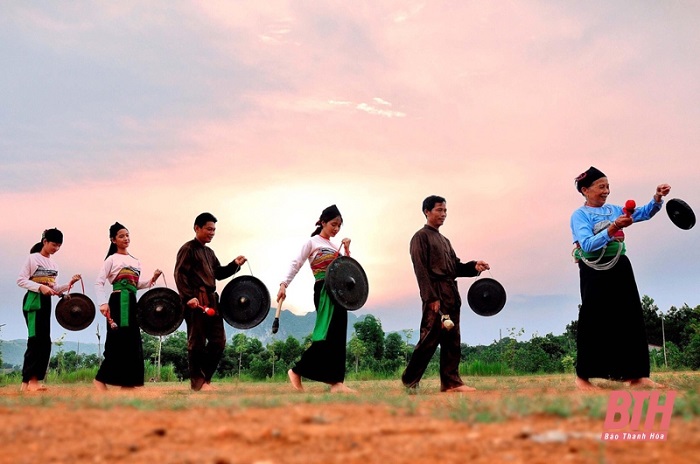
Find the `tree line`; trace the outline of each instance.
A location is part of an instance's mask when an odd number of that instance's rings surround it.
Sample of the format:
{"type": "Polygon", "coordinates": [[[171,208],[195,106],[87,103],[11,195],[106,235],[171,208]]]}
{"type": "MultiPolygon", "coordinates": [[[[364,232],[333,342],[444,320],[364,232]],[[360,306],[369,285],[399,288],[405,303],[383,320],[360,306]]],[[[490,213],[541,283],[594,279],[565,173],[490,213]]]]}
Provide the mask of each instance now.
{"type": "MultiPolygon", "coordinates": [[[[534,335],[528,340],[521,340],[524,329],[509,328],[506,336],[488,345],[473,346],[463,343],[461,347],[461,372],[465,375],[508,375],[573,372],[576,364],[576,341],[577,321],[572,321],[561,335],[534,335]]],[[[700,306],[692,308],[686,304],[679,308],[673,307],[663,315],[652,299],[646,295],[641,298],[649,346],[652,370],[669,370],[700,369],[700,306]]],[[[347,345],[347,372],[358,378],[393,378],[400,375],[417,340],[412,329],[385,334],[379,319],[371,314],[353,324],[354,331],[347,345]]],[[[216,375],[222,378],[236,378],[256,380],[286,376],[286,371],[291,368],[311,342],[309,334],[303,341],[290,336],[285,340],[277,340],[264,346],[260,340],[238,333],[228,341],[216,375]]],[[[164,366],[181,379],[188,379],[186,332],[178,331],[161,339],[142,333],[145,360],[150,365],[164,366]]],[[[50,360],[50,369],[66,372],[82,369],[98,368],[100,359],[96,354],[87,355],[60,351],[50,360]]],[[[439,373],[439,348],[425,372],[429,375],[439,373]]]]}

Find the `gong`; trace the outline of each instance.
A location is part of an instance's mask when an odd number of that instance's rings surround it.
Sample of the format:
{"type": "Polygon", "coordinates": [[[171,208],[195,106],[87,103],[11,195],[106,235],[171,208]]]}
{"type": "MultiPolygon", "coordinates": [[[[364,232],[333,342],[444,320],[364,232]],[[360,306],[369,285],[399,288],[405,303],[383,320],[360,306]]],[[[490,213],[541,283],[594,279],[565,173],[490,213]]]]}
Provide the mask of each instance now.
{"type": "Polygon", "coordinates": [[[87,328],[93,322],[96,312],[95,306],[92,300],[84,294],[78,293],[72,293],[67,295],[62,296],[56,307],[55,313],[57,321],[63,328],[73,331],[78,331],[87,328]]]}
{"type": "Polygon", "coordinates": [[[137,320],[139,325],[143,331],[151,335],[158,336],[167,335],[175,331],[181,325],[184,318],[184,310],[178,293],[173,290],[166,287],[157,287],[149,290],[142,295],[138,302],[137,309],[137,320]]]}
{"type": "Polygon", "coordinates": [[[506,301],[506,293],[504,287],[497,281],[491,278],[482,278],[475,281],[471,286],[467,294],[467,300],[470,307],[475,313],[481,316],[492,316],[499,313],[504,308],[506,301]]]}
{"type": "Polygon", "coordinates": [[[695,224],[696,220],[695,215],[692,209],[685,201],[673,198],[666,203],[666,210],[669,217],[676,226],[684,230],[690,230],[695,224]]]}
{"type": "Polygon", "coordinates": [[[227,323],[237,329],[249,329],[257,326],[266,318],[270,310],[271,298],[268,290],[262,281],[253,276],[240,276],[232,280],[224,287],[218,309],[227,323]]]}
{"type": "Polygon", "coordinates": [[[353,311],[359,309],[365,304],[368,297],[368,280],[365,272],[361,265],[355,260],[348,256],[339,256],[328,267],[325,279],[325,286],[327,291],[336,303],[347,310],[353,311]]]}

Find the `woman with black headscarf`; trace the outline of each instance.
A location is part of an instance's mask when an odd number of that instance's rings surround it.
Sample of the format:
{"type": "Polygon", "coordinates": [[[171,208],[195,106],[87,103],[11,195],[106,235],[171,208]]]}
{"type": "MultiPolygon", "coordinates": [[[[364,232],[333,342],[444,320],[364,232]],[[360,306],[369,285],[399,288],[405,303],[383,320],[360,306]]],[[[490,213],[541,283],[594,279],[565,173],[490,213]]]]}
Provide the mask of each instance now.
{"type": "Polygon", "coordinates": [[[136,316],[136,290],[151,287],[163,272],[156,270],[150,280],[140,280],[141,266],[139,260],[128,253],[127,249],[130,243],[129,231],[126,227],[117,222],[109,228],[110,246],[103,265],[100,270],[95,285],[97,300],[100,311],[108,320],[107,334],[104,353],[104,358],[93,383],[98,390],[106,390],[108,384],[129,388],[144,385],[144,367],[141,335],[136,316]],[[109,297],[106,289],[107,281],[112,285],[112,291],[109,297]]]}
{"type": "MultiPolygon", "coordinates": [[[[317,312],[315,326],[312,335],[312,344],[303,354],[301,358],[288,373],[292,386],[299,391],[303,391],[302,377],[329,384],[333,393],[355,392],[344,384],[346,355],[347,313],[345,309],[334,304],[324,286],[324,280],[328,266],[339,254],[340,249],[330,239],[336,236],[342,226],[343,220],[336,204],[324,209],[316,224],[316,228],[302,248],[298,256],[292,261],[286,277],[282,282],[277,297],[278,302],[286,298],[286,289],[307,259],[315,278],[314,293],[314,302],[317,312]]],[[[344,247],[345,255],[349,255],[350,239],[345,238],[340,242],[344,247]]]]}
{"type": "Polygon", "coordinates": [[[599,388],[590,382],[591,377],[628,382],[633,386],[655,387],[659,385],[649,379],[650,371],[649,357],[641,301],[630,262],[627,257],[623,230],[635,223],[650,219],[662,208],[662,198],[670,192],[669,184],[660,184],[650,202],[638,208],[633,205],[622,206],[606,204],[610,189],[606,175],[593,166],[576,178],[576,188],[585,198],[585,203],[572,214],[570,223],[575,246],[574,255],[580,269],[580,287],[582,302],[579,313],[577,332],[577,347],[576,384],[579,389],[590,390],[599,388]]]}
{"type": "Polygon", "coordinates": [[[60,295],[81,278],[79,274],[74,275],[69,284],[61,285],[57,284],[58,267],[52,257],[60,248],[63,242],[63,235],[60,230],[53,228],[44,231],[40,242],[36,243],[30,250],[30,254],[20,272],[17,282],[18,286],[27,290],[23,303],[23,313],[28,329],[28,337],[23,366],[21,391],[43,391],[47,388],[40,383],[45,377],[50,358],[51,348],[50,328],[51,308],[50,297],[60,295]]]}

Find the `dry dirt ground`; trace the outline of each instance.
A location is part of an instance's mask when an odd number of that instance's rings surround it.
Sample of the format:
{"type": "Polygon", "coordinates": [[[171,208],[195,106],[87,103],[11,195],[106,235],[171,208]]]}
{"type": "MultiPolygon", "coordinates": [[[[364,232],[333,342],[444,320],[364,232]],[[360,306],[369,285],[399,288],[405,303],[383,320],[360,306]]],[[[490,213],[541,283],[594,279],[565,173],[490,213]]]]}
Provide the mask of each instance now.
{"type": "Polygon", "coordinates": [[[676,403],[695,412],[673,417],[667,441],[600,441],[608,397],[620,384],[603,383],[601,392],[581,394],[574,390],[571,376],[496,378],[468,378],[479,391],[467,394],[439,394],[436,379],[424,381],[418,393],[408,394],[397,381],[347,382],[359,392],[355,395],[331,395],[323,385],[308,382],[304,393],[293,392],[287,383],[215,383],[217,392],[191,393],[186,383],[150,384],[135,391],[112,390],[100,395],[88,384],[51,385],[48,392],[20,393],[15,385],[0,387],[0,463],[195,463],[199,464],[276,463],[491,463],[700,463],[700,413],[697,397],[700,375],[688,373],[686,377],[654,378],[685,389],[676,403]]]}

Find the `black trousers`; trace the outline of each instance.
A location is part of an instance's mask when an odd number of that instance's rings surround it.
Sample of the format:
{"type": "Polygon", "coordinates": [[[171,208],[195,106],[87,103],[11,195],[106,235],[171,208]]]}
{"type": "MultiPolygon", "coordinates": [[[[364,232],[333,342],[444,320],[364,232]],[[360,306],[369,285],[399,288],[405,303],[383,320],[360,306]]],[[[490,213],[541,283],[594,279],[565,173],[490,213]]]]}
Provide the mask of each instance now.
{"type": "MultiPolygon", "coordinates": [[[[326,340],[313,342],[311,346],[303,353],[301,358],[292,369],[296,374],[309,379],[329,384],[342,383],[345,377],[346,353],[347,323],[347,310],[334,304],[334,309],[327,333],[326,340]]],[[[315,282],[314,289],[314,304],[317,309],[324,280],[315,282]]]]}
{"type": "MultiPolygon", "coordinates": [[[[130,301],[128,319],[128,326],[112,329],[108,325],[105,345],[104,358],[95,379],[106,384],[128,387],[144,386],[144,364],[141,334],[136,316],[137,312],[137,305],[135,294],[130,293],[129,297],[130,301]]],[[[115,323],[121,324],[121,309],[120,292],[113,292],[109,300],[110,314],[115,323]]]]}
{"type": "Polygon", "coordinates": [[[459,374],[459,364],[461,356],[460,311],[461,300],[455,284],[442,289],[441,296],[441,312],[449,315],[455,325],[450,331],[442,328],[441,317],[439,313],[433,311],[424,302],[420,331],[420,338],[402,375],[402,382],[407,387],[413,387],[417,386],[438,346],[440,346],[440,369],[441,391],[461,386],[463,382],[459,374]]]}
{"type": "MultiPolygon", "coordinates": [[[[40,299],[41,303],[41,308],[35,311],[35,336],[28,337],[22,372],[22,381],[25,383],[34,378],[40,381],[44,380],[50,359],[52,342],[50,336],[51,306],[50,296],[45,295],[41,295],[40,299]]],[[[28,312],[23,310],[23,315],[29,328],[29,320],[28,312]]],[[[24,301],[28,297],[25,293],[24,301]]]]}
{"type": "MultiPolygon", "coordinates": [[[[191,308],[185,305],[184,314],[187,327],[188,343],[188,358],[191,388],[196,391],[200,390],[205,383],[209,383],[219,364],[225,348],[226,337],[222,317],[219,312],[212,316],[207,315],[199,308],[191,308]]],[[[208,297],[208,305],[216,310],[218,304],[218,299],[215,294],[208,297]]]]}

